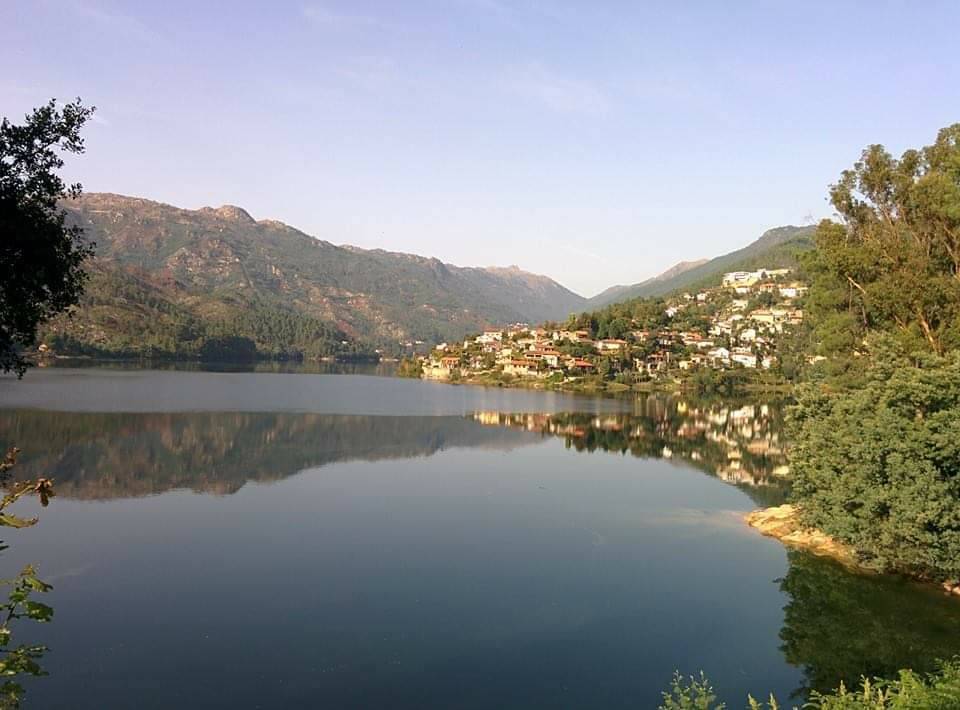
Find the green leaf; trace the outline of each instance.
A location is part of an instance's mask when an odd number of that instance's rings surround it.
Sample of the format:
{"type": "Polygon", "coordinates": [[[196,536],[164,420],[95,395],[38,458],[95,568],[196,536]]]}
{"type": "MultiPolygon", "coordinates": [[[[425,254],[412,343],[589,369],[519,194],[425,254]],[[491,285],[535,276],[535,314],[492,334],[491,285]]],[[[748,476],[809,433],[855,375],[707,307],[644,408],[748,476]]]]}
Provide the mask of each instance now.
{"type": "Polygon", "coordinates": [[[22,578],[22,581],[32,589],[32,590],[40,592],[49,592],[54,588],[50,585],[32,576],[27,576],[22,578]]]}
{"type": "Polygon", "coordinates": [[[26,611],[26,617],[42,623],[51,621],[53,616],[54,611],[52,607],[39,602],[28,601],[24,604],[26,611]]]}

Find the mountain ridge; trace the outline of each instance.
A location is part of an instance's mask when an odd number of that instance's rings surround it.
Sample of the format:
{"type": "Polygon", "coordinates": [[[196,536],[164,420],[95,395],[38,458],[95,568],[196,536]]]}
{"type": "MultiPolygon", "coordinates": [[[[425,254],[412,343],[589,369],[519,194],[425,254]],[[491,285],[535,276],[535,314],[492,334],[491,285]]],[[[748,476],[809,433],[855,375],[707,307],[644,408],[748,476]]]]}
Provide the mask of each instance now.
{"type": "Polygon", "coordinates": [[[787,225],[766,230],[756,239],[744,247],[710,259],[691,262],[681,262],[656,277],[625,287],[612,287],[589,299],[585,311],[593,310],[615,303],[633,299],[663,296],[683,289],[709,284],[724,272],[764,266],[771,267],[794,267],[797,263],[797,253],[813,247],[814,226],[787,225]],[[692,265],[675,273],[669,273],[683,264],[692,265]]]}
{"type": "MultiPolygon", "coordinates": [[[[683,272],[707,263],[709,259],[704,258],[691,261],[681,261],[659,274],[634,284],[620,284],[612,286],[589,298],[588,303],[592,308],[616,302],[622,294],[627,294],[633,290],[678,276],[683,272]]],[[[628,294],[625,299],[631,298],[628,294]]]]}
{"type": "MultiPolygon", "coordinates": [[[[91,292],[70,322],[60,319],[53,328],[63,336],[59,342],[86,343],[94,348],[137,352],[135,320],[169,318],[171,331],[157,334],[166,351],[182,330],[198,329],[208,333],[212,323],[227,335],[245,336],[229,326],[246,311],[256,310],[260,320],[288,320],[308,339],[306,331],[322,332],[331,347],[339,338],[384,347],[412,341],[436,342],[461,338],[468,333],[508,323],[558,320],[581,308],[587,300],[547,277],[508,267],[463,267],[420,255],[340,246],[314,237],[275,219],[256,220],[242,207],[227,205],[190,210],[151,200],[112,193],[86,193],[64,204],[71,222],[82,225],[96,246],[91,269],[91,292]]],[[[264,322],[257,349],[283,347],[264,322]]]]}

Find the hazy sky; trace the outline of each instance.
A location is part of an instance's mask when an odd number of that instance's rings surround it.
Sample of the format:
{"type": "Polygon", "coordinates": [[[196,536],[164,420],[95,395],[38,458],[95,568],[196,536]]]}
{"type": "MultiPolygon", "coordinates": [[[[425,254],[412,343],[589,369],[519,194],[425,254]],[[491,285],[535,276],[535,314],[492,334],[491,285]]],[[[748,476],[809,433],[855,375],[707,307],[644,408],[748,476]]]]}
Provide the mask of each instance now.
{"type": "Polygon", "coordinates": [[[28,109],[49,99],[79,96],[100,108],[87,138],[88,154],[70,163],[68,175],[92,191],[113,191],[193,208],[228,203],[244,206],[256,218],[275,218],[329,241],[419,253],[464,265],[515,265],[549,275],[586,296],[614,283],[637,282],[683,259],[713,256],[746,244],[767,228],[829,215],[825,189],[868,143],[880,142],[897,151],[931,142],[938,128],[960,120],[960,60],[957,1],[647,2],[519,0],[407,0],[303,2],[52,0],[1,0],[0,5],[0,114],[19,120],[28,109]]]}

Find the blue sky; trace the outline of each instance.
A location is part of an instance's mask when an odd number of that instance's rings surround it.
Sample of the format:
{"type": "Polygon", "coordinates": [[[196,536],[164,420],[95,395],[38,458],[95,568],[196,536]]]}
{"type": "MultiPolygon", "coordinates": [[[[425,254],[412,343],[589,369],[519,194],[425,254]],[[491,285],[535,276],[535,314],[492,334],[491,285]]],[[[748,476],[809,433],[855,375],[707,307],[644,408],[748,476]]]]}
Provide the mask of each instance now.
{"type": "Polygon", "coordinates": [[[88,154],[69,163],[67,174],[90,190],[137,195],[191,208],[228,203],[242,205],[257,218],[276,218],[331,242],[425,254],[463,265],[516,265],[551,276],[588,296],[612,284],[637,282],[683,259],[714,256],[744,245],[769,227],[827,217],[826,188],[868,143],[881,142],[896,152],[931,142],[938,128],[960,120],[960,62],[956,2],[554,2],[550,0],[383,0],[379,2],[118,2],[114,0],[5,0],[0,6],[0,114],[14,119],[51,97],[80,97],[100,108],[87,133],[88,154]]]}

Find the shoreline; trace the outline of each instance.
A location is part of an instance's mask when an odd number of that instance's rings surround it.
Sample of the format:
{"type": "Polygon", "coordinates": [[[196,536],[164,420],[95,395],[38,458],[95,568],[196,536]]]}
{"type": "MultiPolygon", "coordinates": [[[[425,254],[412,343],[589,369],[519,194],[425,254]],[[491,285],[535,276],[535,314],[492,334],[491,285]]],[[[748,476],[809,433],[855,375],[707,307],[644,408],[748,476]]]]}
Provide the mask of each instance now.
{"type": "Polygon", "coordinates": [[[574,381],[558,382],[532,378],[518,378],[511,381],[505,381],[499,378],[479,376],[465,377],[456,380],[447,378],[426,377],[422,375],[397,375],[397,376],[452,385],[465,385],[577,393],[592,395],[604,395],[628,393],[650,393],[654,392],[669,393],[732,395],[751,393],[767,393],[781,395],[789,395],[793,390],[793,386],[785,381],[770,383],[749,382],[739,386],[731,392],[699,392],[691,382],[680,380],[635,383],[630,385],[617,382],[602,383],[574,381]]]}
{"type": "Polygon", "coordinates": [[[869,575],[888,575],[899,576],[929,588],[934,587],[951,597],[960,601],[960,580],[936,581],[911,577],[894,573],[884,573],[866,565],[858,559],[854,549],[817,529],[804,528],[799,522],[797,508],[789,503],[778,506],[758,509],[745,514],[742,518],[747,525],[765,536],[776,539],[786,546],[804,551],[817,556],[831,559],[839,563],[852,572],[869,575]]]}

